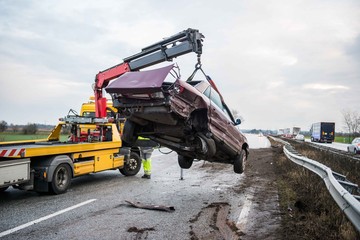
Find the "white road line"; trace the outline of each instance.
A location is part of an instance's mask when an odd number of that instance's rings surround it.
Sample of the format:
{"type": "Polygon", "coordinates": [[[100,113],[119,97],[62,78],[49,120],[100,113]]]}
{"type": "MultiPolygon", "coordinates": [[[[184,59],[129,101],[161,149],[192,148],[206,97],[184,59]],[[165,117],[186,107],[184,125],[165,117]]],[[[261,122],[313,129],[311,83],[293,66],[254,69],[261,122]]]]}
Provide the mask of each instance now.
{"type": "Polygon", "coordinates": [[[91,199],[73,206],[59,211],[46,216],[42,217],[38,219],[27,223],[11,229],[7,230],[3,232],[0,232],[0,237],[2,237],[15,232],[35,224],[51,218],[66,212],[82,206],[90,203],[94,201],[96,201],[96,199],[91,199]]]}
{"type": "Polygon", "coordinates": [[[243,230],[246,229],[246,226],[252,205],[253,202],[252,201],[254,196],[253,193],[249,193],[246,197],[245,201],[238,219],[236,225],[238,228],[239,229],[243,230]]]}

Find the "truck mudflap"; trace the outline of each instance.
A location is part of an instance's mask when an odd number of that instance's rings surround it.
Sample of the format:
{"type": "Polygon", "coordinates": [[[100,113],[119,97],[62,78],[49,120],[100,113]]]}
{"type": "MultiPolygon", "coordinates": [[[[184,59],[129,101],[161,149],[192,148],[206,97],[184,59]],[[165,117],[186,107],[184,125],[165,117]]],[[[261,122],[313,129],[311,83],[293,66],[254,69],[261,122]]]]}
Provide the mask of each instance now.
{"type": "Polygon", "coordinates": [[[28,158],[23,158],[25,159],[20,159],[1,161],[0,164],[0,188],[1,188],[13,185],[20,184],[27,182],[31,179],[30,172],[30,159],[28,158]]]}
{"type": "Polygon", "coordinates": [[[37,192],[47,192],[50,190],[49,185],[53,180],[53,176],[56,169],[60,164],[68,164],[70,168],[71,173],[71,177],[74,177],[73,167],[73,163],[71,159],[68,155],[56,155],[58,156],[45,157],[32,161],[31,167],[33,168],[34,172],[34,190],[37,192]]]}

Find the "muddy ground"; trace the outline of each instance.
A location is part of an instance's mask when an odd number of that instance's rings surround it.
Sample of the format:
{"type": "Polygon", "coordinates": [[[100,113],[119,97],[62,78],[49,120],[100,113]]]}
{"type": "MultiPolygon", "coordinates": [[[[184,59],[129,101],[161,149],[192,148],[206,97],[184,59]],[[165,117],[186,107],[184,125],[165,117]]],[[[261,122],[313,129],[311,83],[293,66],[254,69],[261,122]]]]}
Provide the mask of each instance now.
{"type": "MultiPolygon", "coordinates": [[[[225,194],[230,197],[225,198],[223,202],[212,203],[204,207],[194,218],[190,219],[191,227],[190,235],[192,240],[201,239],[281,239],[281,221],[279,208],[274,160],[274,150],[270,148],[262,149],[250,150],[248,162],[242,181],[239,181],[239,184],[232,187],[225,194]]],[[[208,166],[210,171],[221,171],[225,165],[221,164],[214,164],[206,163],[204,167],[208,166]]]]}
{"type": "MultiPolygon", "coordinates": [[[[272,142],[272,148],[251,150],[243,184],[239,186],[235,187],[235,191],[245,194],[247,198],[251,198],[252,204],[249,214],[250,223],[242,231],[243,235],[238,239],[360,239],[360,236],[351,223],[342,212],[329,193],[322,179],[310,171],[294,163],[287,159],[282,150],[282,146],[276,142],[272,142]]],[[[334,167],[332,161],[339,161],[339,158],[317,150],[312,148],[306,148],[301,145],[297,145],[298,151],[305,155],[334,167]]],[[[358,162],[351,173],[349,169],[343,170],[343,174],[349,175],[356,179],[358,175],[358,162]]],[[[345,158],[340,161],[349,168],[345,158]]],[[[241,229],[242,226],[237,225],[241,229]]]]}
{"type": "MultiPolygon", "coordinates": [[[[275,164],[276,179],[279,195],[279,200],[281,216],[281,222],[280,233],[281,239],[360,239],[360,236],[333,199],[327,189],[322,179],[314,173],[294,163],[286,158],[282,151],[282,146],[272,141],[272,148],[274,153],[273,157],[275,164]]],[[[334,160],[339,161],[339,157],[335,157],[331,154],[322,152],[313,148],[304,146],[304,144],[299,144],[294,147],[301,154],[324,164],[332,168],[340,165],[334,165],[334,160]]],[[[346,166],[352,163],[345,159],[341,159],[342,165],[346,166]]],[[[345,171],[338,168],[339,172],[348,176],[350,171],[345,171]]],[[[357,179],[359,179],[354,176],[360,174],[356,171],[353,171],[351,175],[357,179]]],[[[356,162],[357,167],[354,166],[354,170],[359,168],[356,162]]]]}

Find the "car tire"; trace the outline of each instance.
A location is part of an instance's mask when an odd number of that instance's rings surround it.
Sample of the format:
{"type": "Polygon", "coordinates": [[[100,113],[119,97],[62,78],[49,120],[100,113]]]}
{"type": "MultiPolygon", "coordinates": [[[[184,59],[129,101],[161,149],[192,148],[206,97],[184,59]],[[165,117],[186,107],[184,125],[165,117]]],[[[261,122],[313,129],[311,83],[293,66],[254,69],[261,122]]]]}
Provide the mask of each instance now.
{"type": "Polygon", "coordinates": [[[123,175],[128,176],[133,176],[137,174],[140,170],[141,166],[141,160],[140,156],[136,153],[135,152],[131,152],[130,155],[130,159],[125,163],[123,168],[119,169],[119,170],[123,175]]]}
{"type": "Polygon", "coordinates": [[[246,152],[243,148],[240,153],[234,160],[234,172],[239,174],[243,173],[245,169],[245,165],[247,156],[246,152]]]}
{"type": "Polygon", "coordinates": [[[180,155],[178,155],[178,162],[180,167],[184,169],[188,169],[192,166],[193,160],[193,158],[188,157],[180,155]]]}
{"type": "Polygon", "coordinates": [[[131,146],[136,142],[137,138],[137,136],[135,134],[136,123],[133,122],[129,120],[128,120],[126,121],[125,122],[122,136],[122,140],[130,146],[131,146]]]}
{"type": "Polygon", "coordinates": [[[69,187],[71,183],[71,170],[69,165],[64,163],[59,165],[58,165],[55,170],[52,177],[52,181],[49,184],[50,191],[55,194],[61,194],[66,192],[69,187]]]}

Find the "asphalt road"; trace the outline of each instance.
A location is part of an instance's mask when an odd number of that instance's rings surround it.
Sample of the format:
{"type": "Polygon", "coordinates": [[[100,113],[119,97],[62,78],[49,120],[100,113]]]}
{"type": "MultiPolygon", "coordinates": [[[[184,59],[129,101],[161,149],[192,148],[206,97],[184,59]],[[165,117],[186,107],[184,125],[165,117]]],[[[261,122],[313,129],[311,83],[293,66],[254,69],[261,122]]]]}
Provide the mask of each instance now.
{"type": "MultiPolygon", "coordinates": [[[[324,143],[312,142],[315,144],[323,146],[332,148],[343,151],[347,151],[347,147],[349,144],[335,142],[329,143],[324,143]]],[[[310,139],[306,139],[306,142],[311,142],[310,139]]]]}
{"type": "MultiPolygon", "coordinates": [[[[245,186],[252,174],[248,177],[244,174],[234,174],[232,165],[212,163],[201,161],[195,162],[191,168],[183,171],[183,180],[180,179],[180,167],[178,166],[176,153],[165,154],[155,151],[152,157],[153,163],[153,172],[151,180],[141,179],[142,171],[134,177],[125,177],[115,170],[92,174],[74,179],[70,188],[67,193],[59,195],[40,194],[10,188],[0,196],[0,239],[7,239],[236,239],[243,238],[246,233],[246,227],[251,232],[251,226],[257,226],[252,218],[258,213],[250,212],[254,195],[254,188],[249,188],[245,186]],[[132,207],[125,200],[150,205],[158,205],[175,207],[175,211],[169,212],[144,209],[132,207]]],[[[251,156],[256,158],[256,153],[251,156]]]]}
{"type": "MultiPolygon", "coordinates": [[[[177,154],[173,153],[166,155],[154,151],[153,160],[153,174],[151,180],[141,179],[142,172],[133,177],[125,177],[117,171],[107,171],[74,179],[68,192],[61,195],[42,195],[32,192],[22,191],[10,188],[1,197],[0,210],[0,236],[4,239],[146,239],[190,239],[194,232],[201,231],[203,235],[210,234],[215,230],[210,227],[208,221],[215,214],[223,214],[224,221],[228,219],[235,224],[240,214],[243,197],[229,188],[241,184],[244,175],[233,174],[232,165],[216,164],[200,162],[195,162],[191,169],[183,171],[184,180],[180,180],[180,169],[177,163],[177,154]],[[157,211],[135,208],[126,203],[125,200],[149,204],[173,206],[176,210],[172,212],[157,211]],[[231,207],[232,216],[227,216],[231,207]],[[202,214],[208,215],[209,219],[202,214]]],[[[231,224],[227,224],[222,231],[232,238],[236,239],[236,234],[230,228],[231,224]]]]}

